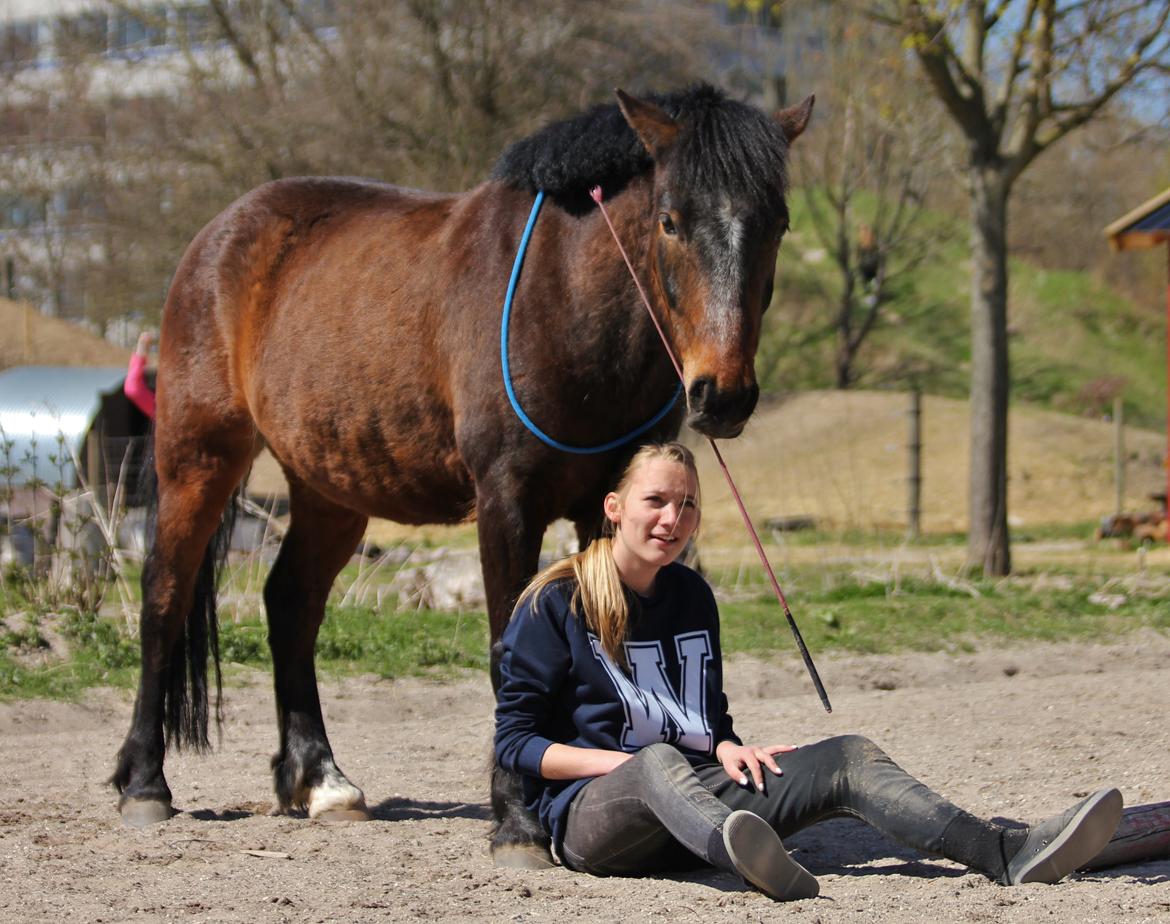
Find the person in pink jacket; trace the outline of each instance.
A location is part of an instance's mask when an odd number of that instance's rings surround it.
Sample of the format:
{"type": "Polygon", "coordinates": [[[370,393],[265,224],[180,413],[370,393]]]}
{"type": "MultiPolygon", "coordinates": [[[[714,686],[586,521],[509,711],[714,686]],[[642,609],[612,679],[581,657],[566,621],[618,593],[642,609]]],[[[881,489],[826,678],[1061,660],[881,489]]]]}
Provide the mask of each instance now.
{"type": "Polygon", "coordinates": [[[155,395],[146,380],[145,374],[148,354],[156,336],[150,331],[143,331],[139,337],[135,351],[130,360],[124,385],[124,392],[133,404],[152,420],[155,416],[155,395]]]}

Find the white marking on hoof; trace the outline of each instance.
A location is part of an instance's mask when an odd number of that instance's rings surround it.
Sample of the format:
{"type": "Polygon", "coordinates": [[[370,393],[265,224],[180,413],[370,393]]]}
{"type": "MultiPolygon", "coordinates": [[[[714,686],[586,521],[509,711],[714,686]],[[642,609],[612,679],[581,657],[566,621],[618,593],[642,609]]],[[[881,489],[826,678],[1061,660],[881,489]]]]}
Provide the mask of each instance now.
{"type": "Polygon", "coordinates": [[[370,816],[362,791],[347,780],[343,774],[331,763],[324,771],[322,783],[311,790],[307,802],[309,818],[325,821],[345,821],[368,820],[370,816]]]}

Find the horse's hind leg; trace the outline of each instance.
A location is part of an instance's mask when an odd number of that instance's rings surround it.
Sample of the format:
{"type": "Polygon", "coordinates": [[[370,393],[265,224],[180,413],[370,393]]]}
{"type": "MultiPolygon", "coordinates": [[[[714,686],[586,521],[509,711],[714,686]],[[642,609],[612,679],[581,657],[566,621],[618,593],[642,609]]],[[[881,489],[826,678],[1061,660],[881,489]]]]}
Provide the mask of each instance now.
{"type": "Polygon", "coordinates": [[[185,430],[177,442],[159,439],[158,468],[159,507],[156,536],[142,574],[143,601],[140,625],[141,674],[131,727],[119,753],[112,781],[121,794],[119,806],[124,823],[137,827],[171,817],[171,794],[163,773],[166,724],[171,743],[202,749],[207,746],[207,703],[206,660],[208,640],[214,650],[213,632],[215,583],[211,542],[231,497],[250,464],[253,442],[251,424],[243,424],[202,444],[195,431],[185,430]]]}
{"type": "Polygon", "coordinates": [[[304,807],[311,817],[329,820],[361,820],[369,817],[362,791],[347,780],[334,761],[323,722],[314,665],[314,647],[333,580],[351,556],[366,527],[367,517],[329,502],[290,475],[290,525],[264,590],[273,663],[280,747],[272,762],[279,812],[304,807]]]}

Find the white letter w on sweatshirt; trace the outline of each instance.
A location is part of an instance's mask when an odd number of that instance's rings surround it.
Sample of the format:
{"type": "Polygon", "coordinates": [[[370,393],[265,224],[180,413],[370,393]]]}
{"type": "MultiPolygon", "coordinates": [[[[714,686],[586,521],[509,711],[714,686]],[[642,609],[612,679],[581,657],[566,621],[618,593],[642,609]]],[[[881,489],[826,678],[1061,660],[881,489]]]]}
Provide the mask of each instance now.
{"type": "Polygon", "coordinates": [[[626,642],[625,646],[631,677],[622,672],[602,650],[599,640],[589,635],[593,653],[612,680],[624,706],[627,721],[621,740],[624,749],[635,749],[659,742],[666,742],[704,753],[711,753],[712,735],[706,708],[706,676],[712,650],[708,632],[704,630],[675,637],[675,648],[681,668],[681,690],[676,691],[668,680],[661,642],[626,642]]]}

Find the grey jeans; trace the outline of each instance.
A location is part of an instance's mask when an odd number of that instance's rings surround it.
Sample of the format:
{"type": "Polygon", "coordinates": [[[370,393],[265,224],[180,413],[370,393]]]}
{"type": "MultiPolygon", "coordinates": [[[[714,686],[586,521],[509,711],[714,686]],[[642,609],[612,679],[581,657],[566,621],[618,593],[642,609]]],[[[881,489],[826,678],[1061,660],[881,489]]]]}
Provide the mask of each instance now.
{"type": "MultiPolygon", "coordinates": [[[[694,865],[695,858],[711,862],[724,820],[734,810],[746,809],[768,820],[782,838],[818,821],[835,816],[851,816],[864,821],[903,844],[927,853],[969,862],[969,856],[952,856],[943,835],[952,821],[967,814],[906,773],[867,738],[843,735],[776,756],[783,776],[765,770],[765,791],[737,785],[715,761],[694,767],[676,748],[665,744],[649,745],[615,770],[588,783],[570,805],[562,854],[567,867],[599,875],[633,875],[694,865]]],[[[987,837],[996,836],[993,828],[986,825],[987,837]]]]}

